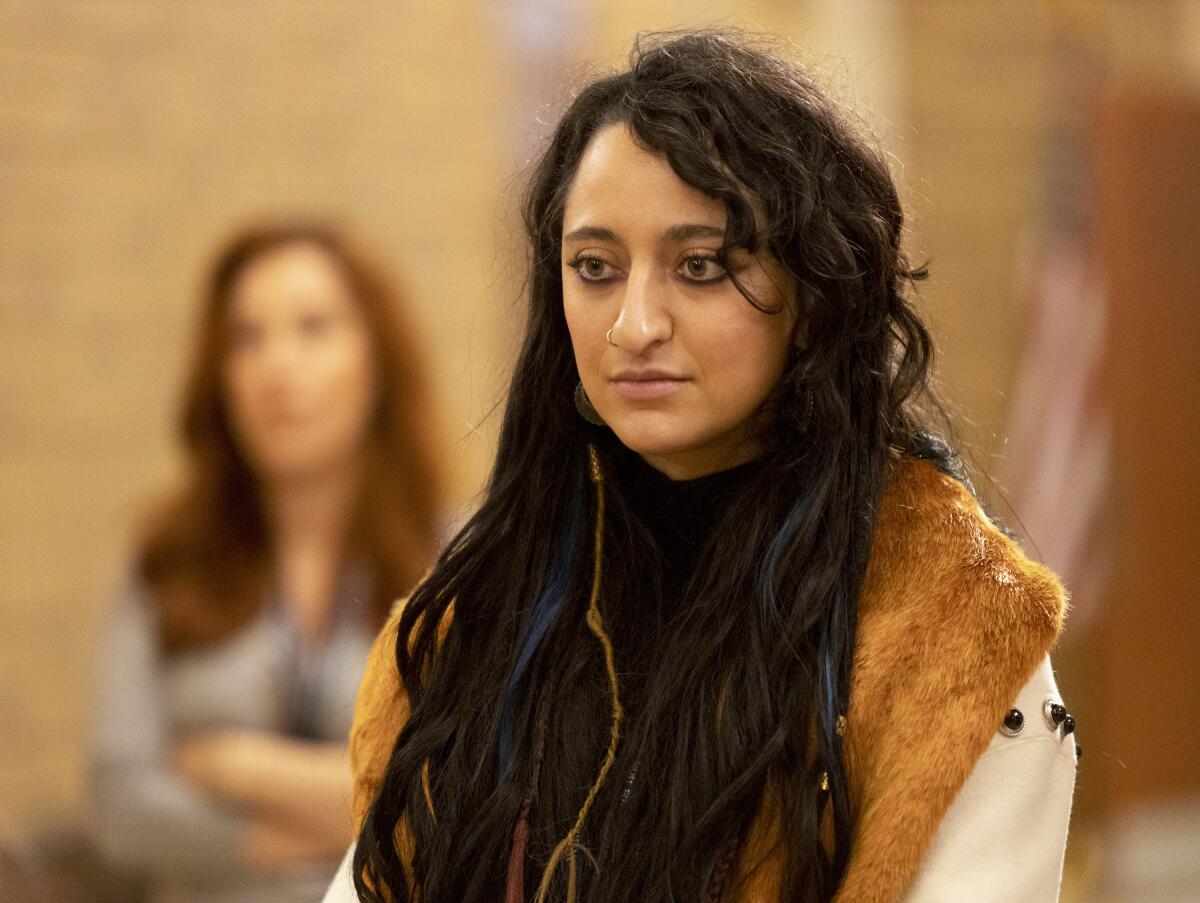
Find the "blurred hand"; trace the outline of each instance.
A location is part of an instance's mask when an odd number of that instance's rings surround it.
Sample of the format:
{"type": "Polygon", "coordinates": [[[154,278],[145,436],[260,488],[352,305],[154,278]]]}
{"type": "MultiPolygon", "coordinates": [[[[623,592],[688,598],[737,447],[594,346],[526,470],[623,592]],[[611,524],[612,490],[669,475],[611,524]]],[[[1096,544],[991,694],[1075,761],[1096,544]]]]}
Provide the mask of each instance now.
{"type": "Polygon", "coordinates": [[[186,737],[176,743],[173,756],[174,767],[187,780],[205,792],[226,798],[239,799],[244,797],[246,784],[257,774],[268,768],[282,741],[266,733],[247,730],[220,730],[186,737]]]}
{"type": "Polygon", "coordinates": [[[242,841],[242,857],[250,865],[263,870],[284,869],[291,866],[328,860],[337,853],[336,846],[332,846],[326,838],[305,831],[295,826],[263,821],[253,821],[246,826],[242,841]]]}
{"type": "Polygon", "coordinates": [[[303,741],[276,734],[250,730],[226,729],[187,736],[177,741],[172,754],[173,767],[182,778],[203,793],[235,805],[251,818],[244,839],[246,860],[263,868],[338,856],[354,836],[350,809],[351,777],[345,744],[303,741]]]}

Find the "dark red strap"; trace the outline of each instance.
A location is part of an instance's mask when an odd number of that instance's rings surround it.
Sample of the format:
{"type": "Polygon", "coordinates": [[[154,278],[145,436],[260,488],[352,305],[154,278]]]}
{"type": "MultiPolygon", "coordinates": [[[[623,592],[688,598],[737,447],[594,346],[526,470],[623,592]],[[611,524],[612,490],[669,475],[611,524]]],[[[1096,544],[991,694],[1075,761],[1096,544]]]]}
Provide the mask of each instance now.
{"type": "Polygon", "coordinates": [[[525,903],[524,879],[525,875],[525,861],[528,847],[529,833],[529,815],[536,795],[544,749],[546,726],[546,716],[544,712],[539,719],[536,734],[533,766],[530,778],[514,829],[506,875],[506,886],[504,903],[525,903]]]}
{"type": "Polygon", "coordinates": [[[741,857],[741,840],[735,836],[728,839],[720,850],[701,897],[703,903],[720,903],[724,900],[737,872],[741,857]]]}
{"type": "Polygon", "coordinates": [[[514,830],[511,850],[507,868],[505,903],[524,903],[524,863],[528,845],[528,836],[529,830],[527,809],[523,804],[521,813],[516,823],[514,830]]]}

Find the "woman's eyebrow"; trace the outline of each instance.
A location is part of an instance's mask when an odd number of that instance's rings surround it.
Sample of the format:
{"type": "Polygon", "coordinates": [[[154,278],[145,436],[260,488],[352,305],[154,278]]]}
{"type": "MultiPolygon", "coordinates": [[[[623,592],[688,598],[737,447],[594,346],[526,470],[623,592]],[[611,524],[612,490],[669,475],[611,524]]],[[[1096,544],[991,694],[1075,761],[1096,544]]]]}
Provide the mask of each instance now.
{"type": "Polygon", "coordinates": [[[663,237],[666,242],[675,243],[700,238],[725,238],[725,229],[703,224],[676,224],[666,230],[663,237]]]}
{"type": "MultiPolygon", "coordinates": [[[[663,242],[674,243],[700,238],[725,238],[725,230],[711,225],[690,223],[672,225],[663,234],[663,242]]],[[[562,237],[564,242],[583,240],[616,241],[617,237],[611,229],[593,226],[583,226],[573,230],[562,237]]]]}
{"type": "Polygon", "coordinates": [[[564,242],[583,240],[616,241],[616,235],[612,230],[602,227],[586,226],[575,229],[563,237],[564,242]]]}

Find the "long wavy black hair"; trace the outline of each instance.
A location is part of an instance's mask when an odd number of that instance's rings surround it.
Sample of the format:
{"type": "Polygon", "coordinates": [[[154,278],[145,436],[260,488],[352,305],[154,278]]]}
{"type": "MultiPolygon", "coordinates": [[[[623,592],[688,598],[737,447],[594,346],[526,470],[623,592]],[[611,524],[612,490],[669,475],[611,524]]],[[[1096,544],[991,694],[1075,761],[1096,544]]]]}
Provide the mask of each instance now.
{"type": "MultiPolygon", "coordinates": [[[[836,721],[848,704],[858,596],[889,466],[901,455],[925,458],[952,472],[956,461],[917,413],[931,364],[931,339],[911,305],[912,284],[926,273],[909,265],[901,249],[902,209],[883,156],[802,70],[744,35],[706,31],[641,37],[625,72],[590,83],[569,105],[532,175],[523,207],[530,252],[528,325],[506,404],[497,457],[483,503],[406,605],[400,618],[395,660],[412,707],[361,830],[353,867],[361,900],[493,901],[502,899],[515,821],[536,772],[538,799],[529,817],[529,866],[535,888],[548,854],[570,829],[605,755],[612,708],[601,648],[584,624],[593,566],[590,532],[595,512],[586,446],[598,451],[607,504],[600,602],[618,658],[641,652],[639,675],[611,774],[588,815],[575,899],[612,903],[710,900],[767,791],[778,805],[784,901],[828,900],[836,890],[848,861],[854,821],[836,721]],[[564,200],[581,156],[596,131],[619,122],[690,185],[723,202],[728,213],[724,250],[768,251],[797,281],[798,341],[760,432],[762,453],[749,486],[726,506],[675,609],[661,611],[663,557],[626,498],[621,461],[630,453],[609,430],[583,422],[572,403],[578,376],[562,308],[561,253],[564,200]],[[832,820],[832,845],[820,839],[824,812],[832,820]],[[453,600],[451,625],[441,641],[437,629],[453,600]],[[411,842],[411,858],[397,850],[397,829],[411,842]]],[[[565,871],[547,883],[552,901],[567,898],[565,871]]]]}

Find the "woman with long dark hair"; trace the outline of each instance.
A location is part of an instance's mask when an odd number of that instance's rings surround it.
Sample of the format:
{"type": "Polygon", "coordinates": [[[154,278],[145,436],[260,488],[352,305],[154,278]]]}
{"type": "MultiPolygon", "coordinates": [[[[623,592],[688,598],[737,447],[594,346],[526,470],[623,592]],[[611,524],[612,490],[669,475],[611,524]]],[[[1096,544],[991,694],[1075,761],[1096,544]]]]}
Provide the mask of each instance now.
{"type": "Polygon", "coordinates": [[[220,249],[205,283],[196,345],[181,413],[184,465],[182,485],[155,513],[140,543],[134,572],[103,655],[90,769],[99,845],[113,862],[147,878],[153,900],[237,903],[318,900],[351,833],[346,738],[356,688],[371,644],[397,596],[409,591],[435,557],[441,513],[431,401],[417,343],[390,277],[342,228],[322,221],[291,219],[257,223],[239,231],[220,249]]]}
{"type": "Polygon", "coordinates": [[[530,252],[529,320],[508,399],[495,465],[483,504],[378,638],[360,694],[350,741],[360,828],[352,860],[327,901],[704,901],[1047,900],[1056,898],[1074,771],[1073,724],[1057,696],[1046,656],[1061,627],[1065,595],[1052,574],[1029,560],[979,506],[954,452],[921,413],[933,348],[911,302],[911,285],[925,275],[901,253],[902,210],[884,161],[802,71],[746,40],[703,31],[640,42],[628,71],[588,84],[567,109],[533,174],[524,209],[530,252]]]}

